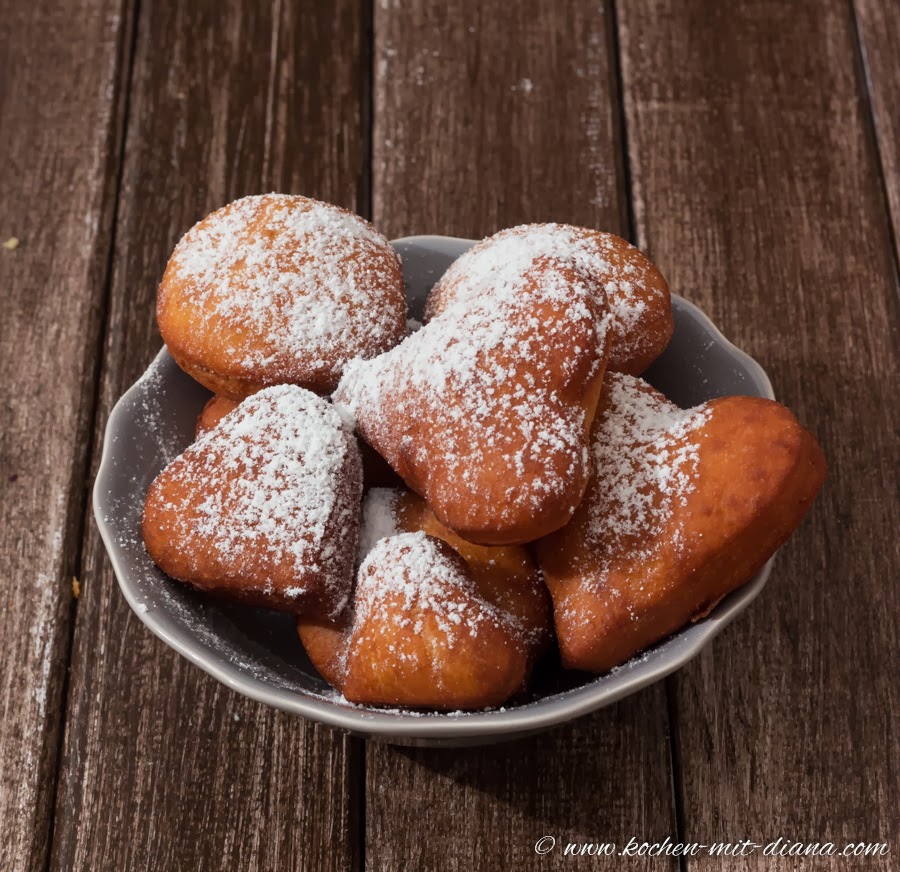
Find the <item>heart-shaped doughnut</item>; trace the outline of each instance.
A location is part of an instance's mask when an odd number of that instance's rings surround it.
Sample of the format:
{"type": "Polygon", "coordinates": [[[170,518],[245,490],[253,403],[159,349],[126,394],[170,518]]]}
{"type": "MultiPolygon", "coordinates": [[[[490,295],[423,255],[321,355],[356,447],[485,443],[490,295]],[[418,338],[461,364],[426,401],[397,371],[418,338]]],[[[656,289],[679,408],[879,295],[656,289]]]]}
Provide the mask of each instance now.
{"type": "Polygon", "coordinates": [[[825,462],[818,444],[785,407],[763,398],[733,397],[713,400],[694,409],[681,410],[643,381],[626,375],[608,374],[592,436],[593,469],[587,494],[569,526],[538,542],[537,554],[553,599],[556,630],[564,666],[598,672],[607,671],[691,621],[707,614],[722,597],[748,581],[799,524],[825,479],[825,462]]]}
{"type": "MultiPolygon", "coordinates": [[[[401,483],[397,475],[380,455],[366,443],[359,441],[358,445],[362,462],[364,490],[383,487],[394,487],[401,483]]],[[[197,438],[215,427],[219,421],[238,406],[239,402],[217,394],[208,401],[198,417],[195,432],[197,438]]]]}
{"type": "MultiPolygon", "coordinates": [[[[525,646],[530,668],[550,646],[552,639],[552,618],[548,591],[532,555],[523,546],[480,546],[463,540],[438,521],[422,499],[404,488],[373,488],[366,492],[363,502],[359,537],[358,560],[360,565],[379,541],[403,533],[422,532],[447,543],[464,559],[480,596],[499,610],[515,628],[525,646]]],[[[352,620],[353,600],[337,622],[325,622],[303,617],[297,619],[298,633],[310,659],[322,676],[335,687],[343,687],[352,620]]]]}
{"type": "Polygon", "coordinates": [[[387,240],[361,217],[338,207],[300,196],[270,194],[242,198],[209,215],[192,228],[177,245],[168,264],[158,292],[157,317],[160,331],[174,359],[183,369],[211,390],[238,400],[265,386],[291,382],[322,394],[333,390],[348,359],[378,355],[400,341],[406,332],[406,302],[399,259],[387,240]]]}
{"type": "Polygon", "coordinates": [[[489,297],[456,302],[394,349],[374,359],[349,363],[334,398],[355,416],[360,435],[386,459],[411,489],[424,497],[440,521],[470,542],[499,545],[528,542],[565,524],[582,497],[589,471],[588,438],[604,372],[608,315],[602,291],[595,280],[568,262],[544,258],[527,262],[510,283],[497,285],[489,297]]]}
{"type": "Polygon", "coordinates": [[[203,590],[250,604],[324,617],[339,614],[351,590],[362,483],[360,459],[356,441],[331,403],[301,388],[287,385],[265,389],[246,399],[160,473],[147,493],[142,527],[146,548],[157,565],[173,578],[203,590]]]}
{"type": "Polygon", "coordinates": [[[670,339],[674,328],[668,284],[651,261],[636,248],[614,234],[564,224],[551,223],[522,225],[504,230],[480,242],[453,263],[431,291],[425,313],[428,319],[437,316],[455,302],[480,298],[491,294],[498,283],[508,282],[513,272],[528,259],[550,256],[569,260],[597,280],[609,303],[612,340],[607,366],[611,370],[639,375],[662,353],[670,339]]]}
{"type": "Polygon", "coordinates": [[[380,539],[401,533],[423,532],[450,545],[466,562],[481,596],[509,617],[518,628],[527,646],[530,660],[535,661],[546,651],[552,640],[552,618],[548,592],[536,563],[528,549],[519,545],[487,546],[470,543],[439,522],[422,498],[403,488],[374,488],[364,496],[359,541],[360,563],[380,539]]]}
{"type": "Polygon", "coordinates": [[[448,544],[420,532],[387,537],[376,544],[360,568],[342,694],[351,702],[406,706],[444,710],[477,709],[501,704],[521,688],[525,677],[527,657],[521,637],[506,616],[482,597],[465,562],[448,544]]]}

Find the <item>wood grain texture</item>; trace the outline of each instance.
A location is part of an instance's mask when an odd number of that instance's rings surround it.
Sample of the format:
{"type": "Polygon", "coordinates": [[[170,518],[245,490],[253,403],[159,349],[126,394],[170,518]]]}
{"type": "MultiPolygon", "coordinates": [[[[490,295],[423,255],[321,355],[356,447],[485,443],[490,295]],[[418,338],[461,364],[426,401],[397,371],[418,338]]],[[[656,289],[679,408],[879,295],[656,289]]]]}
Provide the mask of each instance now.
{"type": "Polygon", "coordinates": [[[517,222],[556,220],[587,223],[626,233],[626,202],[620,194],[622,174],[608,7],[593,0],[571,0],[550,4],[533,0],[507,5],[458,0],[452,2],[380,0],[375,13],[375,59],[376,85],[373,136],[373,214],[381,229],[391,237],[417,232],[480,238],[517,222]]]}
{"type": "Polygon", "coordinates": [[[120,77],[127,25],[119,0],[7,4],[0,19],[0,244],[0,284],[0,570],[5,586],[0,605],[0,858],[2,872],[45,868],[58,744],[59,711],[70,638],[71,578],[76,566],[87,461],[86,454],[106,287],[110,227],[115,198],[118,157],[120,77]]]}
{"type": "MultiPolygon", "coordinates": [[[[782,552],[767,590],[735,626],[674,679],[687,839],[701,840],[891,841],[898,848],[896,723],[900,715],[896,671],[900,656],[897,545],[897,287],[877,163],[865,117],[864,86],[855,60],[852,9],[844,2],[719,4],[713,0],[645,0],[621,5],[619,22],[630,159],[639,237],[669,277],[672,287],[700,304],[735,342],[760,360],[772,376],[777,394],[822,441],[831,475],[810,517],[782,552]]],[[[775,861],[758,853],[749,857],[687,864],[690,868],[769,869],[775,861]]],[[[847,869],[845,858],[800,857],[782,861],[793,869],[847,869]]],[[[867,869],[888,869],[893,858],[864,861],[867,869]]]]}
{"type": "MultiPolygon", "coordinates": [[[[252,702],[225,689],[152,637],[129,610],[116,585],[95,527],[90,523],[86,538],[52,867],[61,871],[110,869],[201,870],[348,870],[358,841],[352,828],[357,746],[342,736],[252,702]]],[[[357,207],[366,149],[360,108],[368,67],[361,64],[365,9],[355,2],[319,4],[185,2],[141,5],[125,149],[123,193],[118,213],[111,303],[102,376],[97,444],[112,404],[143,370],[160,346],[153,313],[156,285],[178,237],[205,213],[242,194],[276,189],[319,196],[350,207],[357,207]]]]}
{"type": "MultiPolygon", "coordinates": [[[[375,17],[375,107],[373,137],[373,212],[375,223],[390,236],[431,233],[477,237],[523,221],[563,220],[626,233],[626,209],[617,157],[618,132],[608,10],[596,2],[484,4],[468,0],[379,3],[375,17]]],[[[400,750],[377,744],[367,745],[366,867],[371,870],[417,869],[446,870],[595,867],[597,858],[562,856],[567,841],[625,841],[629,835],[663,837],[675,831],[664,693],[661,685],[564,729],[506,746],[460,750],[400,750]],[[540,859],[534,852],[535,841],[546,834],[559,838],[562,847],[540,859]]],[[[632,868],[675,869],[678,861],[643,860],[632,868]]]]}
{"type": "Polygon", "coordinates": [[[900,239],[900,55],[897,50],[900,45],[900,5],[894,0],[854,0],[857,31],[860,44],[885,189],[892,217],[894,246],[900,263],[900,251],[897,247],[900,239]]]}

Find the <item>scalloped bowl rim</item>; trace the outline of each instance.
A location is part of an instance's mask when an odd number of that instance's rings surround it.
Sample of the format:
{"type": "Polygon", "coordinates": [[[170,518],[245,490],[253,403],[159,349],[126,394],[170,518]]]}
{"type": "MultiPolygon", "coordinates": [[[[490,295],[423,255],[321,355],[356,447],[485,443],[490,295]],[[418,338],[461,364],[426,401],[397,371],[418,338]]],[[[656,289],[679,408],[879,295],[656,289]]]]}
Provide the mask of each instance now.
{"type": "MultiPolygon", "coordinates": [[[[567,722],[615,702],[671,674],[692,659],[761,592],[770,574],[774,557],[747,583],[726,597],[706,618],[679,631],[660,645],[668,646],[671,656],[648,662],[638,657],[614,671],[578,687],[509,708],[459,713],[415,713],[358,707],[309,694],[273,686],[206,648],[185,630],[171,631],[155,610],[147,610],[140,601],[124,567],[115,532],[103,509],[113,471],[114,438],[137,396],[167,358],[168,351],[163,347],[140,378],[125,392],[112,409],[105,429],[101,460],[92,495],[95,519],[121,590],[130,607],[148,629],[170,647],[223,684],[256,701],[351,733],[390,741],[429,740],[494,741],[515,738],[567,722]]],[[[716,343],[734,358],[757,387],[760,396],[775,399],[771,383],[760,364],[728,340],[702,310],[690,301],[673,294],[673,300],[696,320],[716,343]]],[[[476,240],[434,235],[420,235],[391,240],[394,246],[431,248],[470,247],[476,240]]]]}

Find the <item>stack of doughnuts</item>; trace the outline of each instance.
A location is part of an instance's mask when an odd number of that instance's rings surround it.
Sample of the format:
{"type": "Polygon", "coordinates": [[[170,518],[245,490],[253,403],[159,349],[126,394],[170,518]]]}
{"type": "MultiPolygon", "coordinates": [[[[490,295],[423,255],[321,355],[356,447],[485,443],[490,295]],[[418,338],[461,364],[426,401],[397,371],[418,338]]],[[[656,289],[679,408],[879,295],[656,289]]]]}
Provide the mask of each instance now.
{"type": "Polygon", "coordinates": [[[759,398],[729,397],[681,410],[639,376],[665,349],[674,329],[668,285],[658,269],[638,250],[613,234],[561,224],[525,224],[488,237],[454,262],[429,293],[424,327],[409,333],[401,264],[387,240],[359,215],[305,197],[273,194],[240,199],[202,220],[177,244],[158,292],[157,323],[174,360],[214,394],[198,418],[196,441],[153,480],[146,498],[142,532],[149,555],[171,578],[214,596],[288,612],[296,619],[299,639],[316,669],[350,703],[443,711],[483,709],[524,697],[535,663],[555,651],[562,668],[605,673],[704,615],[723,597],[749,580],[801,521],[825,479],[825,462],[816,440],[782,405],[759,398]]]}

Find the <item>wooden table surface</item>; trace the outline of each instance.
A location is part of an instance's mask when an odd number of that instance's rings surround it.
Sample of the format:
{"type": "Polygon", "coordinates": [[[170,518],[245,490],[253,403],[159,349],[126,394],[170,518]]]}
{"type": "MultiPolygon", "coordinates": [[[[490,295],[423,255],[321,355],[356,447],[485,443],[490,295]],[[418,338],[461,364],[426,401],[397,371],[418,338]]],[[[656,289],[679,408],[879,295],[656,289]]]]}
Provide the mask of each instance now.
{"type": "Polygon", "coordinates": [[[536,839],[550,834],[561,842],[718,841],[889,842],[894,854],[876,860],[635,857],[627,869],[890,869],[900,860],[898,546],[898,238],[900,223],[900,4],[893,0],[519,0],[270,0],[1,0],[0,22],[0,241],[16,236],[19,248],[0,247],[0,579],[0,871],[23,870],[453,870],[614,868],[617,860],[535,853],[536,839]],[[225,689],[152,637],[120,596],[90,513],[89,493],[108,412],[161,346],[153,316],[155,290],[174,242],[202,215],[238,196],[272,189],[321,197],[368,215],[390,238],[423,232],[475,237],[524,221],[561,220],[629,236],[660,265],[674,289],[702,306],[730,338],[765,365],[780,397],[822,440],[831,476],[806,522],[781,552],[765,594],[703,654],[673,677],[594,715],[532,740],[478,750],[403,750],[357,740],[266,708],[225,689]]]}

